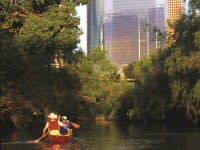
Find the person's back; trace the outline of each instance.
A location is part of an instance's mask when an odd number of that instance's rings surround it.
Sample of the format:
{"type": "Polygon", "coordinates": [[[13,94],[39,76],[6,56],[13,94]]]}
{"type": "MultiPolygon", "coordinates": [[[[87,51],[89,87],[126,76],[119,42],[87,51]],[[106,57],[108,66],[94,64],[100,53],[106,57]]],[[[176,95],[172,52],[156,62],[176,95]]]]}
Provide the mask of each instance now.
{"type": "Polygon", "coordinates": [[[48,121],[45,126],[43,130],[43,135],[45,133],[48,128],[48,130],[50,135],[58,135],[59,133],[59,124],[57,115],[53,113],[50,113],[48,116],[48,121]]]}
{"type": "Polygon", "coordinates": [[[58,133],[59,129],[58,120],[50,120],[48,121],[49,125],[49,129],[50,135],[58,134],[59,132],[58,133]]]}

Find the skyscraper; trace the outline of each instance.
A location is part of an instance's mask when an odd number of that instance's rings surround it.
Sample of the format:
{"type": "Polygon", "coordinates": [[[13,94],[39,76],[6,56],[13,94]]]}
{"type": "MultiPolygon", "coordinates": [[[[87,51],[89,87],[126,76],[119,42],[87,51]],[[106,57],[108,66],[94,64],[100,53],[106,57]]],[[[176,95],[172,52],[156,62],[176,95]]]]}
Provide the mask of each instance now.
{"type": "Polygon", "coordinates": [[[104,47],[108,52],[108,56],[111,61],[112,62],[118,65],[122,65],[127,64],[135,60],[139,60],[143,57],[150,54],[152,50],[160,46],[162,42],[159,38],[156,31],[159,30],[164,33],[165,27],[165,0],[113,0],[113,13],[107,14],[104,20],[104,47]]]}
{"type": "Polygon", "coordinates": [[[179,19],[182,14],[183,14],[184,6],[183,0],[168,0],[167,7],[168,5],[168,9],[167,14],[168,12],[167,20],[170,22],[174,22],[179,19]]]}
{"type": "Polygon", "coordinates": [[[179,18],[180,18],[184,11],[184,0],[168,0],[167,7],[167,25],[166,30],[168,34],[167,38],[167,42],[170,44],[174,43],[175,41],[173,37],[174,31],[174,25],[179,18]]]}
{"type": "Polygon", "coordinates": [[[167,22],[173,22],[179,18],[183,12],[183,0],[94,0],[88,7],[88,50],[97,46],[103,46],[108,53],[108,58],[114,63],[118,65],[122,65],[130,63],[132,61],[140,60],[144,57],[149,55],[151,51],[162,46],[164,42],[159,35],[160,32],[165,32],[167,28],[169,32],[169,26],[167,26],[167,22]]]}
{"type": "Polygon", "coordinates": [[[109,14],[111,15],[107,15],[107,19],[105,20],[104,27],[104,47],[108,52],[108,56],[112,63],[119,65],[120,64],[127,64],[133,60],[137,59],[138,57],[138,50],[137,52],[138,46],[139,45],[135,44],[137,41],[137,21],[138,19],[136,15],[130,14],[123,15],[117,14],[109,14]]]}
{"type": "Polygon", "coordinates": [[[134,11],[134,7],[135,3],[134,0],[113,0],[113,13],[122,13],[133,12],[134,11]]]}
{"type": "Polygon", "coordinates": [[[88,54],[91,49],[96,47],[99,46],[103,47],[103,0],[93,0],[89,5],[88,3],[87,14],[87,28],[88,26],[87,33],[87,46],[88,54]]]}

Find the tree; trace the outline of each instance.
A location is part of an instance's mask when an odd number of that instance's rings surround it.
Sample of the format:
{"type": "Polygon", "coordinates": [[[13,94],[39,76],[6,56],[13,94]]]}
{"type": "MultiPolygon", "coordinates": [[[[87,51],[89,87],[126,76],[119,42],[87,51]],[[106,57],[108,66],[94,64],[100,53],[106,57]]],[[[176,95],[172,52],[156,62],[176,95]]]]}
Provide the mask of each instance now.
{"type": "MultiPolygon", "coordinates": [[[[41,114],[45,114],[49,111],[61,112],[62,105],[73,106],[69,103],[73,103],[74,108],[80,107],[77,102],[78,100],[76,94],[79,87],[76,86],[79,81],[79,78],[75,72],[71,68],[77,61],[77,54],[75,50],[77,46],[81,32],[79,28],[79,19],[76,15],[75,6],[88,1],[86,0],[73,1],[63,0],[32,0],[28,1],[26,0],[22,1],[14,0],[2,0],[0,3],[0,42],[1,46],[0,49],[2,54],[1,57],[2,59],[0,76],[2,80],[1,85],[1,96],[6,98],[7,100],[9,95],[11,95],[10,99],[14,104],[10,106],[17,106],[25,109],[17,109],[15,113],[18,119],[22,121],[26,125],[31,123],[32,116],[35,110],[41,114]],[[58,67],[55,67],[54,60],[59,61],[64,60],[64,63],[58,67]],[[23,113],[27,112],[28,116],[25,121],[23,113]],[[17,101],[21,98],[21,102],[17,101]],[[16,93],[21,93],[20,96],[16,93]],[[26,105],[26,108],[22,107],[26,105]]],[[[72,111],[75,113],[70,115],[72,116],[78,112],[72,111]]],[[[16,124],[19,128],[20,123],[16,124]]]]}
{"type": "Polygon", "coordinates": [[[151,54],[150,58],[145,58],[139,62],[135,62],[131,63],[125,71],[127,77],[135,78],[135,87],[130,91],[125,94],[122,98],[121,104],[121,108],[125,106],[124,114],[128,113],[130,119],[156,119],[160,120],[164,119],[171,122],[173,118],[178,123],[179,119],[184,123],[191,124],[191,122],[195,124],[200,123],[200,113],[199,115],[200,108],[198,94],[200,76],[199,72],[200,60],[199,54],[200,54],[199,44],[200,34],[199,35],[200,29],[199,0],[190,0],[190,11],[188,15],[183,15],[181,19],[176,22],[175,29],[175,43],[165,48],[161,48],[160,50],[156,50],[154,54],[151,54]],[[126,96],[131,97],[129,100],[126,96]]]}
{"type": "Polygon", "coordinates": [[[200,109],[199,105],[199,101],[194,94],[195,89],[198,88],[199,76],[200,76],[199,71],[200,59],[199,55],[200,55],[199,43],[200,19],[198,12],[200,8],[200,4],[198,0],[191,0],[190,3],[190,11],[188,16],[184,16],[177,22],[175,30],[175,34],[177,35],[175,47],[173,49],[175,50],[171,54],[165,61],[166,71],[170,78],[169,84],[171,89],[172,97],[172,109],[176,109],[176,111],[182,111],[186,121],[191,119],[193,123],[197,124],[200,120],[199,109],[200,109]]]}
{"type": "Polygon", "coordinates": [[[167,108],[168,101],[169,97],[169,87],[167,86],[168,82],[168,78],[165,72],[164,71],[164,62],[163,60],[171,53],[167,50],[158,49],[147,58],[145,58],[140,61],[129,64],[128,68],[129,72],[125,71],[127,77],[130,78],[134,79],[133,81],[134,85],[131,90],[124,94],[125,95],[121,97],[121,104],[124,109],[125,113],[123,114],[128,114],[129,121],[130,120],[140,121],[149,120],[163,120],[165,117],[165,111],[167,108]]]}
{"type": "Polygon", "coordinates": [[[106,55],[106,51],[102,49],[99,47],[92,49],[91,52],[86,59],[85,59],[81,62],[79,71],[78,71],[80,75],[80,80],[82,88],[80,95],[83,97],[85,102],[88,103],[95,105],[95,107],[89,109],[90,113],[93,114],[93,117],[100,114],[105,116],[106,118],[110,115],[113,110],[113,106],[116,100],[114,97],[117,96],[113,94],[115,94],[116,82],[117,82],[119,78],[118,77],[117,70],[116,66],[112,65],[110,61],[107,59],[106,55]]]}

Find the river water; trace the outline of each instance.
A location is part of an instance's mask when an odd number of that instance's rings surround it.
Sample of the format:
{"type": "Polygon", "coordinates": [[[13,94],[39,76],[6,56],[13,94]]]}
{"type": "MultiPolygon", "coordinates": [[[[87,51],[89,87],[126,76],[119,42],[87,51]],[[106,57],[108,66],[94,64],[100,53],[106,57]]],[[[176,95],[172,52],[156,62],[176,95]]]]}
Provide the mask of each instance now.
{"type": "Polygon", "coordinates": [[[8,134],[1,134],[1,150],[200,150],[200,129],[178,128],[168,128],[163,125],[142,125],[118,124],[110,122],[102,122],[100,123],[82,123],[80,129],[74,129],[73,133],[73,140],[69,143],[64,145],[52,144],[48,143],[47,139],[44,139],[37,143],[32,142],[40,136],[40,132],[37,128],[29,131],[21,131],[15,132],[8,134]]]}

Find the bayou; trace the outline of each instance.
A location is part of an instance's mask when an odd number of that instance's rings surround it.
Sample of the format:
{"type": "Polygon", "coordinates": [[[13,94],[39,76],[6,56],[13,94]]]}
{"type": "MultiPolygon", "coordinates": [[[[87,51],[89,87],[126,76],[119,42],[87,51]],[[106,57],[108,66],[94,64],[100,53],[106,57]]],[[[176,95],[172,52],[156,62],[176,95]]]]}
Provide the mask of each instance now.
{"type": "Polygon", "coordinates": [[[86,57],[83,51],[76,49],[79,42],[79,37],[82,33],[79,27],[80,20],[76,15],[76,6],[89,3],[89,0],[76,0],[72,1],[64,0],[37,0],[23,1],[1,0],[0,5],[0,38],[1,62],[0,73],[1,87],[0,91],[1,95],[0,112],[1,118],[0,123],[3,130],[40,128],[43,126],[49,112],[54,112],[68,116],[70,120],[85,121],[92,121],[97,120],[127,122],[134,124],[146,124],[154,122],[160,122],[171,125],[185,126],[195,128],[200,126],[200,17],[199,13],[200,5],[200,0],[190,0],[190,4],[189,13],[182,16],[174,25],[175,31],[173,35],[165,33],[159,33],[163,40],[167,38],[173,39],[161,48],[157,49],[148,57],[144,58],[140,61],[130,63],[124,71],[126,78],[122,80],[118,72],[118,68],[107,59],[105,50],[100,47],[96,47],[86,57]],[[131,82],[125,79],[132,79],[131,82]]]}

